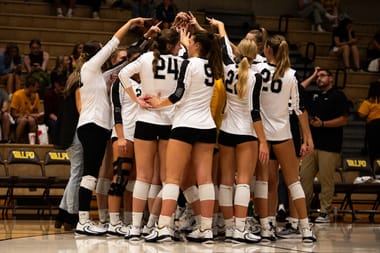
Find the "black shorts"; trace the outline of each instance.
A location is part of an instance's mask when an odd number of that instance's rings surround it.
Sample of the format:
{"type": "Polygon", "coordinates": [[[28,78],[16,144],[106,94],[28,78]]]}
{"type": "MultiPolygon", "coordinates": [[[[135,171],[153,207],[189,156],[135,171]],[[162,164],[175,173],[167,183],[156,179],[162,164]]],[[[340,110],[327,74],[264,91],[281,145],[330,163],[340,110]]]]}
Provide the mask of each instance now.
{"type": "Polygon", "coordinates": [[[134,138],[138,139],[151,141],[156,140],[160,140],[160,139],[164,140],[168,140],[170,135],[172,125],[161,125],[153,124],[145,122],[137,121],[136,124],[135,129],[134,138]]]}
{"type": "Polygon", "coordinates": [[[225,146],[235,147],[240,144],[246,142],[253,141],[257,141],[257,138],[253,136],[247,135],[243,135],[231,134],[220,130],[219,134],[218,143],[225,146]]]}
{"type": "Polygon", "coordinates": [[[200,129],[185,127],[177,127],[171,130],[170,139],[174,139],[183,141],[190,144],[194,144],[196,142],[209,143],[213,143],[213,145],[216,141],[216,128],[208,129],[200,129]]]}

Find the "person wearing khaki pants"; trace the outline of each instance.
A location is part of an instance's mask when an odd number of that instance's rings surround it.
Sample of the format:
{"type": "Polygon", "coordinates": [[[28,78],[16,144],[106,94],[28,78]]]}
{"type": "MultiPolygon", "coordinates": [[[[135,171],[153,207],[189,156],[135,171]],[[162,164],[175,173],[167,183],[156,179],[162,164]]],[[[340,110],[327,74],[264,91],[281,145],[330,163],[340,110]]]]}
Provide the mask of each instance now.
{"type": "Polygon", "coordinates": [[[321,208],[320,213],[315,222],[320,223],[326,223],[331,222],[328,215],[334,192],[334,175],[335,169],[339,167],[341,162],[341,152],[343,136],[343,126],[347,124],[348,120],[348,103],[344,93],[334,87],[334,78],[331,72],[325,69],[316,68],[312,76],[305,80],[302,84],[306,88],[315,78],[319,91],[311,92],[305,96],[305,106],[310,115],[309,119],[310,127],[315,147],[314,151],[303,159],[301,164],[300,179],[303,188],[305,192],[307,204],[310,212],[310,206],[313,195],[313,186],[314,178],[318,175],[319,182],[321,183],[321,192],[319,196],[320,204],[321,208]]]}
{"type": "Polygon", "coordinates": [[[301,183],[303,187],[305,194],[308,208],[310,208],[311,202],[313,198],[313,189],[314,179],[316,175],[321,185],[321,191],[319,195],[320,203],[320,213],[327,214],[330,209],[334,193],[334,177],[335,169],[339,167],[341,163],[341,157],[340,153],[334,152],[330,152],[322,150],[315,149],[312,153],[303,158],[300,171],[301,183]]]}

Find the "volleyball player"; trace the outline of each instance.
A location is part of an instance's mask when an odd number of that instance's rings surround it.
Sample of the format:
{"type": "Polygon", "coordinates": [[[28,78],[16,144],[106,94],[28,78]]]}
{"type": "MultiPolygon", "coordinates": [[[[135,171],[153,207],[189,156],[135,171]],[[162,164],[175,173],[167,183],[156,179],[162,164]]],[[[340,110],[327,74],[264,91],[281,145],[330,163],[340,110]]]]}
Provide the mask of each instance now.
{"type": "MultiPolygon", "coordinates": [[[[165,173],[166,148],[172,124],[172,118],[174,111],[174,105],[162,108],[147,108],[147,105],[143,97],[148,97],[160,93],[162,97],[167,97],[175,90],[182,58],[177,56],[180,48],[180,37],[179,33],[171,29],[164,29],[159,34],[156,40],[153,51],[147,52],[121,70],[119,77],[127,92],[132,99],[140,105],[138,109],[134,137],[134,143],[137,175],[133,193],[133,198],[132,225],[128,234],[125,238],[131,240],[140,240],[142,229],[142,219],[152,182],[154,171],[154,166],[156,153],[158,152],[160,173],[159,174],[163,182],[165,173]],[[137,73],[139,74],[141,81],[140,85],[142,93],[142,97],[138,98],[132,90],[130,77],[137,73]]],[[[154,194],[157,195],[160,189],[158,187],[154,194]]]]}
{"type": "MultiPolygon", "coordinates": [[[[304,193],[298,177],[299,173],[299,165],[294,146],[290,129],[289,113],[288,104],[290,98],[292,107],[299,119],[300,124],[303,136],[303,143],[299,154],[304,155],[310,153],[313,149],[313,143],[308,123],[308,118],[307,113],[303,111],[303,106],[300,100],[298,86],[298,82],[295,76],[295,71],[290,68],[290,64],[288,44],[283,37],[279,35],[275,35],[267,40],[264,47],[264,53],[267,59],[268,63],[261,63],[256,65],[263,78],[263,84],[261,98],[261,116],[263,123],[266,136],[274,152],[283,172],[285,182],[288,188],[300,219],[300,225],[303,242],[312,242],[316,240],[309,224],[304,193]]],[[[268,166],[259,162],[256,174],[257,178],[255,190],[255,200],[258,207],[258,211],[262,228],[261,233],[262,240],[267,241],[275,240],[275,235],[268,218],[268,166]]]]}

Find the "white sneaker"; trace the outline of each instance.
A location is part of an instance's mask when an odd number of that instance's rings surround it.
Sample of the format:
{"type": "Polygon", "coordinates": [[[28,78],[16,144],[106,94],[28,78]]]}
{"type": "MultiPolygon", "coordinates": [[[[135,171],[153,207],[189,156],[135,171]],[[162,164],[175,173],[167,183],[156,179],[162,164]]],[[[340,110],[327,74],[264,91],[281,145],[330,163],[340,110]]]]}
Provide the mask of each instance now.
{"type": "Polygon", "coordinates": [[[232,242],[235,243],[257,243],[261,241],[261,237],[254,234],[247,229],[246,228],[242,231],[238,230],[240,229],[235,228],[233,233],[232,242]]]}
{"type": "Polygon", "coordinates": [[[123,237],[127,235],[129,232],[128,228],[121,222],[123,221],[119,221],[118,223],[114,225],[110,223],[109,223],[107,231],[107,236],[113,237],[114,236],[118,237],[123,236],[123,237]]]}
{"type": "Polygon", "coordinates": [[[294,228],[291,223],[286,223],[284,227],[278,232],[277,231],[277,236],[282,239],[293,239],[300,238],[301,236],[301,234],[298,228],[294,228]]]}
{"type": "Polygon", "coordinates": [[[148,235],[154,230],[154,226],[150,227],[149,227],[146,225],[144,225],[144,226],[141,233],[143,236],[147,236],[148,235]]]}
{"type": "Polygon", "coordinates": [[[131,241],[137,241],[141,240],[141,229],[142,228],[131,225],[128,225],[130,226],[127,226],[128,232],[123,238],[131,241]]]}
{"type": "Polygon", "coordinates": [[[225,230],[225,242],[232,242],[234,230],[234,227],[226,227],[225,230]]]}
{"type": "Polygon", "coordinates": [[[309,227],[302,228],[302,242],[305,243],[312,243],[316,241],[317,239],[315,235],[313,233],[312,229],[312,225],[307,226],[309,227]]]}
{"type": "Polygon", "coordinates": [[[174,230],[167,226],[165,226],[161,228],[158,227],[154,228],[152,232],[148,235],[144,237],[145,241],[148,242],[172,242],[174,238],[174,230]]]}
{"type": "Polygon", "coordinates": [[[270,226],[267,228],[262,227],[261,230],[261,240],[264,242],[268,242],[277,240],[276,239],[275,232],[272,226],[270,226]]]}
{"type": "Polygon", "coordinates": [[[96,224],[92,221],[90,220],[88,220],[84,223],[82,223],[78,222],[75,231],[76,235],[83,235],[98,236],[105,235],[107,231],[103,226],[100,226],[96,224]]]}
{"type": "Polygon", "coordinates": [[[198,228],[197,229],[190,233],[186,236],[187,240],[194,242],[197,242],[209,244],[214,243],[213,234],[212,230],[210,229],[203,230],[203,231],[198,228]]]}
{"type": "Polygon", "coordinates": [[[320,213],[318,217],[315,219],[315,223],[330,223],[330,219],[328,214],[326,213],[320,213]]]}

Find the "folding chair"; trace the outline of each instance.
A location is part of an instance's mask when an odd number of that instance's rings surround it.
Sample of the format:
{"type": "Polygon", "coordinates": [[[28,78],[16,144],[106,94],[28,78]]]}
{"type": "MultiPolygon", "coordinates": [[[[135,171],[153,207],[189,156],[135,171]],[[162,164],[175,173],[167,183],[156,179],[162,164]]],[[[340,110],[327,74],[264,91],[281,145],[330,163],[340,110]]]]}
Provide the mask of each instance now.
{"type": "Polygon", "coordinates": [[[12,177],[12,186],[9,198],[9,203],[13,216],[17,216],[15,211],[22,210],[33,210],[29,213],[23,212],[23,214],[33,214],[33,211],[38,211],[33,215],[41,215],[45,209],[48,209],[48,205],[46,199],[47,189],[49,181],[43,172],[43,168],[37,153],[33,150],[23,149],[13,149],[9,151],[8,158],[8,162],[7,166],[9,175],[12,177]]]}
{"type": "MultiPolygon", "coordinates": [[[[346,194],[345,195],[342,205],[343,209],[347,209],[348,206],[352,216],[352,220],[356,220],[356,213],[368,213],[372,214],[376,204],[376,200],[366,199],[357,199],[353,200],[352,197],[353,194],[378,194],[375,184],[372,184],[374,177],[371,165],[367,157],[343,157],[343,168],[342,172],[344,180],[344,183],[341,185],[336,185],[336,191],[346,194]],[[372,210],[358,210],[354,209],[354,204],[367,205],[372,205],[372,210]],[[368,179],[368,181],[363,181],[364,179],[368,179]]],[[[370,214],[370,221],[373,217],[370,214]]]]}
{"type": "Polygon", "coordinates": [[[70,176],[70,162],[69,157],[66,151],[62,150],[52,150],[45,153],[44,168],[45,176],[49,178],[49,184],[47,197],[49,202],[50,210],[58,207],[64,191],[70,176]]]}

